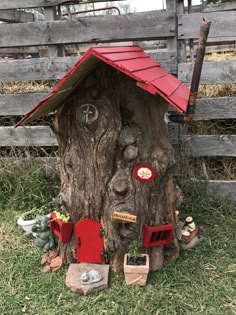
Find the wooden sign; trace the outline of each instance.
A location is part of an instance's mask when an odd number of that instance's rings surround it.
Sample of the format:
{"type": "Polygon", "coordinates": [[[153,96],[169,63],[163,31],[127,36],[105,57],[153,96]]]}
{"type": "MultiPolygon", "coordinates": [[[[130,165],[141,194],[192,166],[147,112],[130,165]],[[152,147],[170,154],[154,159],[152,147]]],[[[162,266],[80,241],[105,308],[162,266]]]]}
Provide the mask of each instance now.
{"type": "Polygon", "coordinates": [[[135,223],[137,220],[137,216],[133,215],[127,213],[114,211],[112,215],[112,218],[115,219],[123,221],[131,222],[135,223]]]}

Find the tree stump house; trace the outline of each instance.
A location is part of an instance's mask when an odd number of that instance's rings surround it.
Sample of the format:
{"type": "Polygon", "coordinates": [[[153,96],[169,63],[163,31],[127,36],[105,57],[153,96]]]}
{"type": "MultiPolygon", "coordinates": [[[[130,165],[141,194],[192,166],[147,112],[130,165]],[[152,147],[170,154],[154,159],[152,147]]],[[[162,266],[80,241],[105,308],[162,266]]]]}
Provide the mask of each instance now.
{"type": "MultiPolygon", "coordinates": [[[[82,220],[98,221],[100,225],[95,228],[99,231],[103,230],[103,244],[97,249],[92,244],[97,243],[95,233],[89,231],[89,227],[85,229],[87,235],[81,246],[106,253],[113,270],[121,273],[123,266],[123,257],[131,240],[138,240],[149,254],[151,270],[158,270],[167,261],[175,259],[179,253],[179,244],[174,232],[168,245],[155,239],[155,246],[150,246],[151,239],[144,241],[148,244],[145,248],[143,241],[143,229],[152,222],[156,224],[175,224],[175,211],[179,202],[179,193],[173,180],[172,173],[175,161],[172,147],[169,140],[167,125],[164,119],[170,103],[178,112],[186,112],[190,90],[173,76],[169,74],[137,46],[106,47],[90,48],[66,75],[60,81],[49,95],[41,101],[19,121],[18,125],[24,125],[49,113],[54,112],[52,126],[59,144],[61,188],[62,211],[70,214],[72,223],[76,224],[82,220]]],[[[65,261],[70,262],[77,257],[78,234],[75,228],[69,243],[59,243],[59,250],[65,261]]]]}

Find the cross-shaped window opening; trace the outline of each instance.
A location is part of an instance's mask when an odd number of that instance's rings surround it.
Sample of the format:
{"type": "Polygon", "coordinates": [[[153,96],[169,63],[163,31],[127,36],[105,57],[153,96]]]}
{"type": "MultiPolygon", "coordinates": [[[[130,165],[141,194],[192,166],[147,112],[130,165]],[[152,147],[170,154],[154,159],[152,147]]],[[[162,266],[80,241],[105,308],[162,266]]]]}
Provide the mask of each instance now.
{"type": "Polygon", "coordinates": [[[96,107],[94,105],[90,104],[82,104],[80,108],[80,112],[81,120],[87,124],[91,123],[97,120],[98,116],[98,111],[96,107]]]}

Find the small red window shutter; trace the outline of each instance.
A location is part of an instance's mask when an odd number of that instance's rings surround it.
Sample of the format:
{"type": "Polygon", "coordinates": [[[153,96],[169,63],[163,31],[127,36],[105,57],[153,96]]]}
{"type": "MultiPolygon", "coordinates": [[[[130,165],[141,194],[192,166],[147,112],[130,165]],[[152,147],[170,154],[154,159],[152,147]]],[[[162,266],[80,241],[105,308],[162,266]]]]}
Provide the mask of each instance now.
{"type": "Polygon", "coordinates": [[[145,224],[144,223],[143,234],[143,246],[146,248],[165,245],[170,244],[172,237],[174,229],[174,228],[173,224],[168,223],[160,226],[149,226],[145,224]]]}

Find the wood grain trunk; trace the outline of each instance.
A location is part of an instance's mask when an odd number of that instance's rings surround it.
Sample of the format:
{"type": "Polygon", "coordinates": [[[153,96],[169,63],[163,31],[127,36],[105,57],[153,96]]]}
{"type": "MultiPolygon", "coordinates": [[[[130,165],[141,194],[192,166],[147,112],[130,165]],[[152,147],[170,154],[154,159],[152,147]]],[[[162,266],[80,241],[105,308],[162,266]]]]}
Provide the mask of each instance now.
{"type": "MultiPolygon", "coordinates": [[[[164,115],[169,105],[160,96],[154,96],[137,87],[134,80],[106,65],[101,63],[93,73],[81,84],[76,93],[65,103],[59,109],[54,121],[53,127],[58,139],[60,156],[61,194],[63,210],[69,213],[74,223],[82,218],[87,217],[101,221],[105,231],[105,249],[108,254],[113,271],[122,273],[124,255],[131,240],[138,239],[142,244],[142,234],[143,224],[152,221],[159,223],[165,221],[174,223],[176,206],[179,202],[179,193],[173,180],[172,173],[175,162],[172,148],[169,141],[167,126],[164,121],[164,115]],[[133,168],[140,163],[150,163],[156,172],[156,177],[152,182],[142,183],[133,178],[133,168]],[[97,120],[92,123],[83,122],[81,107],[84,104],[93,104],[97,109],[99,114],[97,120]],[[126,223],[112,219],[112,211],[127,212],[137,216],[137,223],[126,223]]],[[[178,257],[179,251],[178,241],[174,238],[171,246],[150,248],[147,252],[150,256],[150,270],[156,270],[162,267],[163,263],[178,257]]],[[[59,244],[59,252],[64,258],[66,263],[72,261],[75,256],[75,241],[73,237],[68,245],[59,244]]]]}

